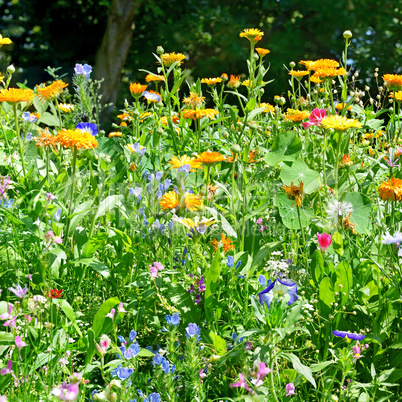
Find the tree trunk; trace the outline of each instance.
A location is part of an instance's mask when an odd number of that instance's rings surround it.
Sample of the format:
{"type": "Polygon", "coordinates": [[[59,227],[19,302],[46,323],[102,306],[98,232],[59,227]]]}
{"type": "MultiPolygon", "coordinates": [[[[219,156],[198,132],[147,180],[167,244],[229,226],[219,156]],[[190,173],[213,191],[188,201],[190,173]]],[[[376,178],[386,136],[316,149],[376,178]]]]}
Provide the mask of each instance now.
{"type": "Polygon", "coordinates": [[[144,0],[113,0],[109,13],[106,30],[100,47],[97,53],[94,70],[95,79],[104,79],[101,90],[102,94],[102,104],[113,102],[115,105],[120,86],[121,76],[121,72],[127,58],[132,39],[134,27],[134,19],[137,12],[144,0]]]}

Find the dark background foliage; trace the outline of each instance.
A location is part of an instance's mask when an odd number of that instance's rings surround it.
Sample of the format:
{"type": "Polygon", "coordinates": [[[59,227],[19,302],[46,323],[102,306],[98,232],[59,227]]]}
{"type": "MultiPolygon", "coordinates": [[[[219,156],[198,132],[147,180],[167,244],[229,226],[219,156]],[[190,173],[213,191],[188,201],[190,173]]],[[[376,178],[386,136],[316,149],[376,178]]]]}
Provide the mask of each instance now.
{"type": "MultiPolygon", "coordinates": [[[[392,73],[401,73],[402,45],[401,4],[396,0],[341,0],[336,1],[320,0],[262,0],[251,2],[244,0],[84,0],[14,0],[0,2],[0,34],[12,39],[14,43],[1,49],[0,60],[0,70],[3,74],[8,64],[14,63],[17,68],[16,80],[26,83],[32,87],[51,78],[44,70],[48,66],[61,67],[60,72],[72,73],[75,63],[88,63],[94,65],[94,71],[104,72],[103,66],[96,65],[96,53],[106,49],[100,47],[112,15],[113,6],[118,7],[122,10],[135,6],[132,22],[133,33],[131,45],[120,67],[122,86],[114,89],[118,107],[128,95],[128,82],[144,82],[145,73],[137,70],[141,68],[156,72],[157,65],[152,54],[160,44],[167,52],[183,52],[189,57],[184,64],[188,71],[188,80],[220,76],[224,71],[228,74],[241,74],[247,71],[245,60],[249,50],[247,40],[239,38],[239,33],[245,28],[258,28],[264,31],[264,36],[258,46],[268,48],[271,52],[266,59],[272,64],[267,79],[275,79],[266,89],[263,101],[271,101],[274,95],[288,92],[288,75],[283,65],[303,59],[331,58],[340,59],[344,46],[343,32],[347,29],[353,31],[353,39],[348,56],[353,71],[359,70],[361,83],[375,84],[373,75],[375,67],[379,67],[379,74],[392,73]]],[[[120,40],[108,44],[119,50],[120,40]]],[[[126,15],[124,11],[117,16],[123,20],[126,15]]]]}

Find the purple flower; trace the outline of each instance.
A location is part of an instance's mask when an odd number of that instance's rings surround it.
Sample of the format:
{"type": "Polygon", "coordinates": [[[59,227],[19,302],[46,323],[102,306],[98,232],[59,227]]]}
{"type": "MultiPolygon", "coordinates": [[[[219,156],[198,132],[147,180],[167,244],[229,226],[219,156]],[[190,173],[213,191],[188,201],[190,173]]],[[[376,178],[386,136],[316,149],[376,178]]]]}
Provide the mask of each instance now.
{"type": "Polygon", "coordinates": [[[258,294],[261,304],[265,302],[267,305],[269,307],[274,296],[278,296],[280,298],[284,296],[289,296],[288,306],[295,302],[298,298],[297,293],[297,283],[289,283],[285,280],[281,280],[278,278],[272,283],[264,290],[258,294]]]}
{"type": "Polygon", "coordinates": [[[286,396],[289,396],[297,394],[295,392],[295,387],[293,383],[288,383],[285,387],[286,392],[287,392],[286,396]]]}
{"type": "Polygon", "coordinates": [[[249,386],[245,380],[245,378],[244,374],[240,373],[239,374],[240,381],[238,382],[236,382],[230,385],[231,388],[238,387],[246,389],[248,391],[252,391],[252,390],[249,386]]]}
{"type": "Polygon", "coordinates": [[[0,374],[3,375],[8,374],[14,372],[12,371],[12,367],[13,363],[12,360],[9,360],[7,363],[7,367],[2,369],[1,368],[0,374]]]}
{"type": "Polygon", "coordinates": [[[140,345],[136,342],[134,343],[132,343],[129,348],[125,351],[124,356],[126,359],[130,359],[136,356],[137,356],[140,351],[140,345]]]}
{"type": "Polygon", "coordinates": [[[348,337],[346,338],[352,339],[358,341],[363,340],[365,337],[365,335],[364,335],[353,333],[346,331],[332,331],[333,335],[339,337],[343,338],[348,337]]]}
{"type": "Polygon", "coordinates": [[[7,288],[12,292],[19,298],[24,298],[28,290],[26,284],[23,290],[19,284],[17,284],[15,289],[12,287],[7,288]]]}
{"type": "Polygon", "coordinates": [[[84,122],[86,123],[78,123],[75,128],[88,133],[92,135],[92,136],[96,136],[97,133],[98,135],[98,129],[95,123],[88,123],[84,122]]]}
{"type": "Polygon", "coordinates": [[[156,94],[151,93],[147,91],[145,91],[141,94],[149,101],[153,101],[158,102],[161,100],[161,96],[156,94]]]}
{"type": "Polygon", "coordinates": [[[92,67],[90,65],[86,64],[82,65],[83,64],[76,64],[74,70],[77,75],[80,75],[88,79],[92,71],[92,67]]]}
{"type": "Polygon", "coordinates": [[[105,317],[111,318],[113,321],[115,313],[115,309],[113,307],[108,314],[107,313],[105,317]]]}
{"type": "Polygon", "coordinates": [[[59,400],[68,401],[74,401],[78,397],[79,391],[79,383],[72,383],[68,385],[64,381],[63,384],[59,387],[53,388],[51,392],[50,393],[55,396],[59,398],[59,400]]]}

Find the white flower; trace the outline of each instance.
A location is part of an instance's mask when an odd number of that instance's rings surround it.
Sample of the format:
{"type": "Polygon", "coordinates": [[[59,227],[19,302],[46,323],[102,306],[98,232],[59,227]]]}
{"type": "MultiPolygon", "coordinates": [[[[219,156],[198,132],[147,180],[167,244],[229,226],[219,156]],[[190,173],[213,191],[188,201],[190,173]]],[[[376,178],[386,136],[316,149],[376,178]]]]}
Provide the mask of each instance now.
{"type": "Polygon", "coordinates": [[[343,201],[344,202],[340,202],[337,200],[332,200],[328,205],[328,209],[326,209],[327,217],[335,222],[337,222],[339,218],[343,216],[347,216],[351,213],[353,212],[353,206],[351,203],[343,201]]]}
{"type": "Polygon", "coordinates": [[[386,245],[394,244],[398,246],[398,245],[402,243],[402,233],[400,232],[395,232],[394,236],[392,236],[388,233],[387,231],[385,235],[383,235],[382,243],[386,245]]]}

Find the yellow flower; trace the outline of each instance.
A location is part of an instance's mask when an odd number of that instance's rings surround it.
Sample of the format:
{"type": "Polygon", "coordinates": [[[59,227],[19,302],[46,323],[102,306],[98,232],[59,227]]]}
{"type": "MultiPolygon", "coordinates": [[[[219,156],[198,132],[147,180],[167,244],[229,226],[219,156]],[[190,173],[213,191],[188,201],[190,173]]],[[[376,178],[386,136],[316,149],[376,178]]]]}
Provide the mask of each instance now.
{"type": "Polygon", "coordinates": [[[185,226],[187,228],[193,233],[196,234],[201,233],[199,234],[204,234],[207,228],[217,222],[214,218],[210,218],[208,219],[204,217],[203,217],[201,221],[200,221],[198,216],[196,216],[194,220],[193,220],[189,218],[180,218],[175,215],[172,219],[173,221],[178,222],[185,226]]]}
{"type": "Polygon", "coordinates": [[[309,70],[313,70],[315,71],[319,69],[334,68],[340,67],[339,66],[339,62],[336,61],[331,59],[320,59],[311,63],[307,62],[300,62],[301,64],[307,63],[308,63],[308,68],[306,64],[305,64],[306,66],[309,70]]]}
{"type": "Polygon", "coordinates": [[[288,73],[291,75],[297,78],[302,78],[304,76],[309,74],[309,71],[301,70],[292,70],[288,73]]]}
{"type": "Polygon", "coordinates": [[[327,68],[320,68],[314,71],[313,77],[320,79],[331,79],[337,76],[343,76],[348,74],[344,68],[340,68],[338,69],[333,67],[329,67],[327,68]]]}
{"type": "Polygon", "coordinates": [[[130,91],[133,97],[137,98],[142,95],[143,92],[147,89],[147,85],[143,85],[138,83],[131,83],[130,86],[130,91]]]}
{"type": "Polygon", "coordinates": [[[301,64],[305,66],[308,70],[312,70],[311,66],[312,68],[314,65],[314,61],[306,60],[302,60],[298,62],[300,63],[298,64],[301,64]]]}
{"type": "Polygon", "coordinates": [[[195,211],[201,209],[203,205],[201,198],[194,194],[190,193],[186,193],[184,197],[183,203],[183,207],[185,207],[189,210],[191,211],[195,211]]]}
{"type": "Polygon", "coordinates": [[[223,247],[223,252],[226,253],[226,252],[231,250],[235,247],[233,243],[232,245],[232,240],[224,234],[221,234],[221,239],[219,242],[216,238],[212,241],[209,242],[214,246],[214,251],[215,253],[220,243],[222,243],[223,247]]]}
{"type": "MultiPolygon", "coordinates": [[[[248,88],[255,85],[254,81],[250,80],[246,79],[248,80],[243,81],[242,85],[247,87],[248,88]]],[[[260,85],[262,86],[266,85],[266,82],[262,81],[260,85]]]]}
{"type": "MultiPolygon", "coordinates": [[[[319,84],[323,82],[323,80],[322,80],[318,77],[314,75],[310,76],[310,81],[316,84],[319,84]]],[[[324,90],[323,88],[321,88],[323,91],[320,92],[324,92],[324,90]]]]}
{"type": "Polygon", "coordinates": [[[152,82],[157,82],[164,81],[164,76],[160,75],[152,74],[148,74],[145,79],[147,83],[152,82]]]}
{"type": "Polygon", "coordinates": [[[303,182],[299,180],[299,186],[295,186],[292,181],[290,186],[283,185],[285,186],[280,187],[285,190],[287,197],[291,200],[295,200],[296,204],[296,206],[301,207],[302,205],[302,201],[304,196],[303,193],[303,182]]]}
{"type": "Polygon", "coordinates": [[[140,114],[139,118],[141,122],[146,118],[153,115],[152,114],[151,112],[144,112],[140,114]]]}
{"type": "Polygon", "coordinates": [[[362,122],[361,124],[358,120],[352,119],[347,119],[346,117],[337,115],[332,115],[324,118],[321,122],[321,123],[325,128],[329,129],[331,128],[342,133],[350,128],[361,128],[362,126],[362,122]]]}
{"type": "Polygon", "coordinates": [[[59,105],[58,103],[58,108],[63,111],[67,113],[69,113],[74,110],[74,105],[70,104],[68,104],[60,103],[59,105]]]}
{"type": "MultiPolygon", "coordinates": [[[[174,191],[169,191],[163,195],[159,203],[164,210],[169,209],[177,208],[180,204],[179,195],[174,191]]],[[[185,207],[191,211],[199,210],[202,206],[202,201],[199,197],[194,194],[186,193],[183,199],[183,207],[185,207]]]]}
{"type": "Polygon", "coordinates": [[[41,132],[39,128],[38,129],[38,134],[40,134],[36,137],[33,138],[36,142],[37,147],[49,146],[54,148],[57,143],[57,137],[51,133],[50,133],[48,128],[46,128],[41,132]]]}
{"type": "Polygon", "coordinates": [[[33,99],[33,91],[30,89],[13,88],[10,88],[6,89],[0,90],[0,102],[4,101],[8,103],[13,104],[21,102],[31,102],[33,99]]]}
{"type": "Polygon", "coordinates": [[[262,38],[263,35],[264,37],[264,32],[254,28],[250,29],[244,29],[239,35],[241,38],[245,37],[250,41],[254,41],[256,42],[262,38]]]}
{"type": "Polygon", "coordinates": [[[275,109],[274,106],[268,103],[260,103],[260,108],[264,107],[266,108],[262,111],[265,113],[272,112],[270,113],[275,113],[275,109]]]}
{"type": "Polygon", "coordinates": [[[178,62],[178,65],[181,65],[183,60],[187,57],[185,55],[181,53],[177,53],[173,52],[174,53],[166,53],[162,54],[161,58],[164,66],[169,67],[173,64],[173,63],[178,62]]]}
{"type": "Polygon", "coordinates": [[[182,114],[183,117],[187,119],[191,118],[191,119],[195,120],[200,119],[204,117],[208,117],[208,118],[212,119],[216,116],[215,115],[219,114],[219,111],[215,109],[195,109],[197,110],[191,109],[183,109],[182,114]]]}
{"type": "Polygon", "coordinates": [[[270,53],[270,50],[263,48],[257,48],[255,49],[260,56],[260,57],[264,57],[266,55],[270,53]]]}
{"type": "Polygon", "coordinates": [[[54,82],[46,87],[45,85],[41,87],[37,86],[35,87],[37,97],[42,100],[42,104],[45,100],[48,100],[57,97],[61,92],[64,88],[68,86],[68,84],[63,82],[62,80],[58,80],[54,82]]]}
{"type": "MultiPolygon", "coordinates": [[[[341,111],[345,108],[347,104],[345,103],[337,103],[339,104],[335,104],[337,105],[335,106],[337,110],[341,111]]],[[[352,106],[350,104],[347,108],[348,111],[352,110],[352,106]]]]}
{"type": "MultiPolygon", "coordinates": [[[[395,100],[398,102],[402,102],[402,91],[399,91],[395,92],[395,100]]],[[[394,94],[392,91],[389,96],[390,98],[394,98],[394,94]]]]}
{"type": "Polygon", "coordinates": [[[382,76],[383,80],[387,83],[387,85],[390,90],[394,90],[398,91],[402,90],[402,75],[392,74],[386,74],[382,76]]]}
{"type": "Polygon", "coordinates": [[[98,143],[94,136],[88,132],[77,129],[73,130],[62,129],[64,130],[59,131],[57,135],[57,142],[65,148],[75,149],[73,148],[81,149],[87,149],[96,148],[98,145],[98,143]]]}
{"type": "MultiPolygon", "coordinates": [[[[162,116],[160,119],[161,123],[166,126],[168,126],[168,116],[162,116]]],[[[177,124],[179,123],[180,118],[175,114],[171,116],[172,122],[172,123],[177,124]]]]}
{"type": "Polygon", "coordinates": [[[207,166],[211,166],[215,163],[223,161],[225,161],[225,156],[217,152],[204,152],[198,155],[197,155],[195,160],[207,166]]]}
{"type": "Polygon", "coordinates": [[[402,201],[402,180],[397,178],[392,178],[394,179],[389,179],[381,184],[378,189],[380,198],[383,200],[389,200],[402,201]]]}
{"type": "Polygon", "coordinates": [[[128,113],[124,112],[124,113],[117,115],[117,119],[118,118],[125,121],[132,121],[132,115],[131,115],[128,113]]]}
{"type": "Polygon", "coordinates": [[[190,158],[190,157],[186,155],[180,156],[182,157],[172,156],[172,157],[168,163],[172,165],[170,168],[171,169],[183,167],[187,164],[190,165],[191,169],[190,171],[194,171],[194,169],[200,169],[202,168],[201,163],[194,158],[190,158]]]}
{"type": "Polygon", "coordinates": [[[194,92],[190,92],[190,96],[185,98],[183,98],[183,103],[194,109],[199,107],[203,105],[205,102],[205,97],[200,96],[196,93],[194,92]]]}
{"type": "Polygon", "coordinates": [[[222,78],[203,78],[202,80],[201,78],[201,83],[205,83],[210,86],[215,86],[217,84],[222,82],[222,78]]]}
{"type": "Polygon", "coordinates": [[[118,137],[122,137],[122,132],[110,132],[107,137],[109,138],[118,137]]]}
{"type": "Polygon", "coordinates": [[[310,113],[307,111],[301,111],[293,109],[289,109],[288,107],[285,117],[285,120],[289,120],[297,123],[310,116],[310,113]]]}
{"type": "Polygon", "coordinates": [[[353,163],[350,158],[349,154],[344,154],[339,164],[339,168],[349,167],[353,165],[353,163]]]}
{"type": "Polygon", "coordinates": [[[1,34],[0,36],[0,47],[7,44],[11,44],[13,42],[8,38],[3,38],[1,34]]]}

